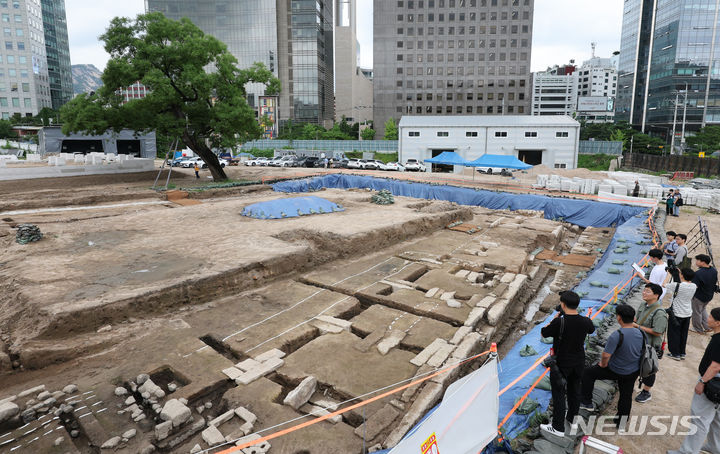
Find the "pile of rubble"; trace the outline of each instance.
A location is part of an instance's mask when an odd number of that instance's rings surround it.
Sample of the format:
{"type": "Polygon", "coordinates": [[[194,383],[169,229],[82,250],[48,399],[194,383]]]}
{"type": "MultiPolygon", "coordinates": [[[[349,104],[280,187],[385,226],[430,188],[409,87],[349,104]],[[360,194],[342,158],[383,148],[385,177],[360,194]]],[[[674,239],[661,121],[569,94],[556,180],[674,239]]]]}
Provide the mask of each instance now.
{"type": "Polygon", "coordinates": [[[375,194],[371,198],[371,202],[375,204],[382,205],[389,205],[394,204],[394,197],[389,190],[382,190],[375,194]]]}
{"type": "Polygon", "coordinates": [[[33,242],[39,241],[44,237],[40,230],[38,226],[31,224],[22,224],[18,226],[16,237],[16,242],[23,245],[33,242]]]}

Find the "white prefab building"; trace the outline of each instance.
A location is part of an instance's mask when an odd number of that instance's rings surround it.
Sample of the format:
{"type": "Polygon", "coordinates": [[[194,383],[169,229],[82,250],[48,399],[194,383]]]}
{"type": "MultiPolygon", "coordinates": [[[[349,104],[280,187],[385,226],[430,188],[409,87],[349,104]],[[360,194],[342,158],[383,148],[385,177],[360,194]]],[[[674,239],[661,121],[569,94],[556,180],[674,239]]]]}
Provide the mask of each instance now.
{"type": "MultiPolygon", "coordinates": [[[[399,124],[399,161],[405,164],[409,158],[423,161],[434,157],[445,151],[453,151],[467,161],[472,161],[486,154],[511,155],[528,164],[535,165],[542,164],[551,168],[576,168],[579,147],[580,123],[568,116],[491,115],[485,116],[403,116],[399,124]]],[[[462,167],[455,166],[454,172],[462,172],[462,167]]],[[[433,167],[428,165],[428,172],[433,167]]]]}

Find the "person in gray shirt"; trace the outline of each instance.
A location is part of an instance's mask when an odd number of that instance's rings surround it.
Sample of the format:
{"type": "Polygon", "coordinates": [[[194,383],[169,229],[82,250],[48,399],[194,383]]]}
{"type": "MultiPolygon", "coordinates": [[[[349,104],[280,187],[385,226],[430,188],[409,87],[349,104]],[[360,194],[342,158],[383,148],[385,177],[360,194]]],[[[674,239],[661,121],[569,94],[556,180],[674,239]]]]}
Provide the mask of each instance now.
{"type": "Polygon", "coordinates": [[[582,398],[580,408],[590,411],[594,411],[592,400],[594,385],[596,380],[614,380],[618,382],[619,394],[617,415],[614,420],[617,426],[625,425],[632,407],[632,396],[634,383],[637,379],[639,374],[639,366],[644,342],[642,331],[633,327],[635,310],[627,304],[621,304],[616,307],[616,316],[621,328],[610,335],[608,339],[600,361],[597,365],[585,369],[582,378],[582,398]]]}

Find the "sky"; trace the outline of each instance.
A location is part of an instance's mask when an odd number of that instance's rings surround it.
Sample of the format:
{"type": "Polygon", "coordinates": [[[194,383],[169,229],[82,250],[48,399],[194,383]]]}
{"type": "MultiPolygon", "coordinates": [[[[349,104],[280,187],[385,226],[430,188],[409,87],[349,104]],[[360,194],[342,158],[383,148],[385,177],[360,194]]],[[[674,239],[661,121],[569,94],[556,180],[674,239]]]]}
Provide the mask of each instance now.
{"type": "MultiPolygon", "coordinates": [[[[535,9],[531,71],[543,70],[550,66],[568,63],[572,58],[579,64],[591,56],[591,42],[597,42],[596,56],[609,57],[614,51],[619,50],[623,0],[535,0],[535,9]]],[[[71,60],[72,64],[94,64],[100,70],[104,69],[108,57],[98,39],[105,30],[112,18],[116,16],[133,16],[144,12],[144,0],[92,0],[65,0],[66,4],[71,60]]],[[[372,0],[358,0],[358,38],[361,48],[361,63],[363,67],[372,68],[372,0]]]]}

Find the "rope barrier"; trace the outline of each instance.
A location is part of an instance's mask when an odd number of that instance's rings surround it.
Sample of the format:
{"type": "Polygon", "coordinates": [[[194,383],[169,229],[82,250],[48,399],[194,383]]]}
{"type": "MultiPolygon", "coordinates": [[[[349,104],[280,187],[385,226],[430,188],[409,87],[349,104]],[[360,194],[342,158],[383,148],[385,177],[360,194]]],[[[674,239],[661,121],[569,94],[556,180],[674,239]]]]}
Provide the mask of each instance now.
{"type": "Polygon", "coordinates": [[[550,370],[549,368],[545,368],[544,372],[540,375],[525,393],[515,404],[512,408],[498,425],[498,431],[515,412],[524,401],[534,389],[550,370]]]}

